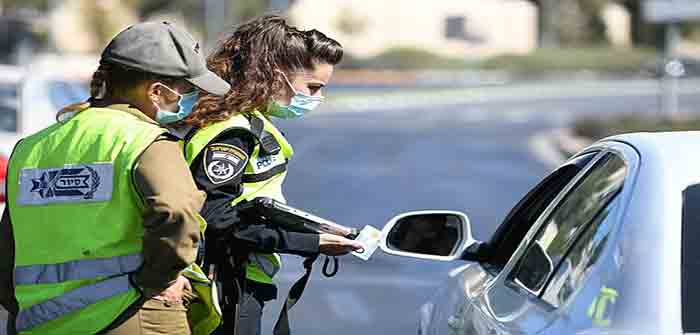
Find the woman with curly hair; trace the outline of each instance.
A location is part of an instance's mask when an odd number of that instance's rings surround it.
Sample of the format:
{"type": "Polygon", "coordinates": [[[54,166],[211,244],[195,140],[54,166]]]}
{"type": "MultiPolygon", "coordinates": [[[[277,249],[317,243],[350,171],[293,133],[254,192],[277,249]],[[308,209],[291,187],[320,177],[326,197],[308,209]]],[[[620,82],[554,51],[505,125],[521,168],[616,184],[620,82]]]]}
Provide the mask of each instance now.
{"type": "Polygon", "coordinates": [[[267,197],[283,202],[282,184],[286,175],[287,164],[293,155],[293,149],[282,133],[272,122],[273,118],[292,119],[301,118],[324,101],[323,90],[331,78],[334,67],[342,59],[343,51],[339,43],[316,30],[301,31],[287,24],[283,18],[275,15],[260,17],[242,25],[229,37],[225,39],[208,59],[208,68],[229,82],[232,88],[226,96],[205,95],[200,98],[193,113],[184,121],[193,127],[186,137],[185,154],[198,188],[207,192],[207,199],[202,210],[202,215],[208,223],[205,262],[208,268],[218,267],[217,276],[223,288],[224,326],[220,331],[230,335],[236,326],[240,334],[259,334],[262,311],[265,302],[276,298],[277,290],[271,279],[281,266],[278,253],[293,254],[312,258],[320,253],[333,256],[342,255],[362,248],[359,243],[336,235],[303,233],[289,231],[259,215],[242,211],[241,207],[254,198],[267,197]],[[227,257],[221,255],[233,255],[233,267],[227,257]],[[238,317],[232,319],[238,302],[238,317]]]}

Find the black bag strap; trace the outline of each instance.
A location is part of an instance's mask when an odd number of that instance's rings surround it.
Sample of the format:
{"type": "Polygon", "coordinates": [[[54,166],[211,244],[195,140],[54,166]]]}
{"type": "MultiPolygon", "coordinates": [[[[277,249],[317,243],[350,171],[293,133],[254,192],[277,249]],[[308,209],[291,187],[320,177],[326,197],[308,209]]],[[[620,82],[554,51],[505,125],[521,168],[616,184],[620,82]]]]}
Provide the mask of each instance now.
{"type": "Polygon", "coordinates": [[[275,335],[290,335],[290,329],[288,316],[288,312],[300,299],[311,275],[313,262],[316,260],[317,256],[304,259],[304,265],[305,271],[304,275],[293,284],[286,299],[274,328],[273,333],[275,335]]]}
{"type": "MultiPolygon", "coordinates": [[[[304,265],[305,271],[304,275],[293,284],[285,301],[280,312],[278,319],[274,326],[273,335],[290,335],[291,331],[289,325],[288,312],[300,299],[311,275],[313,262],[317,259],[318,255],[304,259],[304,265]]],[[[338,273],[338,259],[333,255],[334,266],[332,271],[327,270],[330,257],[326,256],[323,268],[323,274],[327,277],[331,277],[338,273]]]]}

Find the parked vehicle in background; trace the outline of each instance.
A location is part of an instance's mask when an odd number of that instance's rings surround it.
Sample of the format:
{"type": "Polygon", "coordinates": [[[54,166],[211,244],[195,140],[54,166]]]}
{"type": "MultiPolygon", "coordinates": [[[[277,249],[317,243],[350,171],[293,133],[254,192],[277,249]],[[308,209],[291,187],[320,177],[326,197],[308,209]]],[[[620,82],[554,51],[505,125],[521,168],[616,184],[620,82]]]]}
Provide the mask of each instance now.
{"type": "MultiPolygon", "coordinates": [[[[10,12],[4,11],[0,17],[0,63],[4,64],[21,65],[26,65],[31,62],[37,50],[41,48],[41,38],[33,27],[32,22],[41,21],[41,15],[37,12],[30,11],[10,12]]],[[[3,4],[0,0],[0,8],[3,4]]]]}
{"type": "MultiPolygon", "coordinates": [[[[669,60],[664,58],[656,58],[655,60],[644,64],[640,70],[640,75],[644,77],[656,78],[656,79],[664,77],[666,75],[668,68],[669,60]]],[[[672,61],[677,64],[681,64],[680,69],[682,69],[680,77],[689,78],[695,78],[700,77],[700,60],[695,58],[680,57],[672,61]]]]}
{"type": "Polygon", "coordinates": [[[4,208],[4,185],[7,161],[17,141],[22,138],[54,123],[56,114],[61,108],[71,103],[85,100],[88,96],[88,83],[93,71],[97,68],[98,63],[97,57],[85,56],[65,56],[46,55],[37,57],[34,63],[24,68],[12,66],[0,66],[0,183],[2,183],[0,199],[4,208]]]}
{"type": "Polygon", "coordinates": [[[0,65],[0,200],[1,204],[0,207],[4,208],[5,196],[5,187],[7,164],[12,148],[17,139],[17,125],[19,105],[19,88],[25,73],[23,69],[18,67],[5,65],[0,65]]]}
{"type": "Polygon", "coordinates": [[[700,253],[700,156],[695,154],[700,143],[700,132],[628,134],[601,140],[573,157],[549,175],[517,204],[488,242],[480,242],[472,239],[468,217],[460,212],[428,211],[400,216],[389,222],[382,231],[381,249],[391,254],[443,261],[467,260],[471,262],[452,272],[448,282],[420,309],[419,335],[456,334],[677,334],[700,333],[700,319],[695,315],[700,308],[700,264],[697,260],[700,253]],[[433,223],[427,234],[426,223],[433,223]]]}

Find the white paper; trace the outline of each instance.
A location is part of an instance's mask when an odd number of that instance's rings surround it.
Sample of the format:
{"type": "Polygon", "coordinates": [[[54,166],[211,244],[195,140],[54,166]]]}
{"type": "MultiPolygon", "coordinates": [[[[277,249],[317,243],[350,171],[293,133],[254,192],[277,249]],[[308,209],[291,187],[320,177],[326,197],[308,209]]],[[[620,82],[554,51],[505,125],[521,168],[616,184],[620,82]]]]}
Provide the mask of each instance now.
{"type": "Polygon", "coordinates": [[[363,228],[358,236],[355,240],[363,245],[364,249],[363,252],[352,252],[353,255],[357,257],[366,261],[369,260],[373,253],[375,252],[379,245],[381,235],[381,231],[374,227],[368,225],[363,228]]]}

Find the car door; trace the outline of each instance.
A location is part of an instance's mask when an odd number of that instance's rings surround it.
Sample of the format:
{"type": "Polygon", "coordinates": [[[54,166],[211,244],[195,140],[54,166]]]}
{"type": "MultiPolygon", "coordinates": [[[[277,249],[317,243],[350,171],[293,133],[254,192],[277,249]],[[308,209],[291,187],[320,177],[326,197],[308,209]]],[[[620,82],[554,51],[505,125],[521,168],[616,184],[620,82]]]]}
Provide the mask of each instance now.
{"type": "Polygon", "coordinates": [[[609,147],[598,153],[587,164],[559,193],[529,228],[515,251],[493,281],[474,299],[470,301],[472,308],[465,308],[472,330],[465,329],[464,334],[555,334],[574,333],[578,330],[609,325],[610,310],[605,311],[606,306],[613,300],[615,293],[607,290],[601,280],[593,280],[593,269],[605,259],[612,259],[609,246],[613,232],[619,227],[626,199],[621,194],[629,179],[631,162],[622,151],[609,147]],[[575,299],[584,288],[586,292],[584,301],[575,299]]]}
{"type": "Polygon", "coordinates": [[[474,306],[471,302],[477,300],[489,284],[494,281],[505,267],[527,233],[541,215],[574,178],[596,157],[599,151],[595,149],[582,154],[568,161],[545,178],[518,202],[506,217],[486,246],[489,259],[485,262],[470,264],[464,270],[442,287],[430,302],[426,304],[421,312],[422,316],[421,323],[418,333],[425,334],[481,334],[476,328],[479,323],[474,323],[471,316],[474,306]]]}

